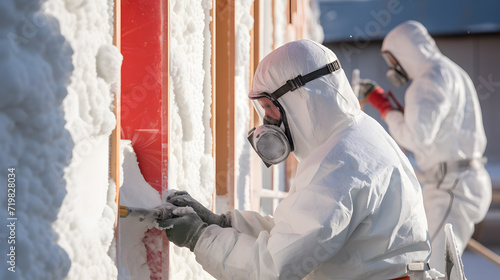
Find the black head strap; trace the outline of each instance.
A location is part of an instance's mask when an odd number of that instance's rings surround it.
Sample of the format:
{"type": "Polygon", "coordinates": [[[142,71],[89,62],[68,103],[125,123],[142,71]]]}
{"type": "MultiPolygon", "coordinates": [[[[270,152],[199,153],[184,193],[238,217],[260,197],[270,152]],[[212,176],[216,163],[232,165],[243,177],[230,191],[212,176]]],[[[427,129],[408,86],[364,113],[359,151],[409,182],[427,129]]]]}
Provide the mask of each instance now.
{"type": "Polygon", "coordinates": [[[322,76],[327,75],[336,71],[341,68],[340,62],[336,59],[334,62],[328,63],[325,67],[321,68],[303,76],[299,75],[295,78],[287,81],[284,85],[271,94],[271,96],[275,101],[289,91],[293,91],[311,81],[322,76]]]}

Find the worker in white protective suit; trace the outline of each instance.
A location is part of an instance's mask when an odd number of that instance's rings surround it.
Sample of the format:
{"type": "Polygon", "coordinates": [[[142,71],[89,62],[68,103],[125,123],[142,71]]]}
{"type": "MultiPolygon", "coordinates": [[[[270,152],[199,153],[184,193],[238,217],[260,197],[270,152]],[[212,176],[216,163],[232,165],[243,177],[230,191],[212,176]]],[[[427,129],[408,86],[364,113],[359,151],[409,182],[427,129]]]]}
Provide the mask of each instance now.
{"type": "Polygon", "coordinates": [[[279,203],[273,217],[264,217],[255,212],[234,210],[217,216],[183,191],[171,194],[167,201],[178,207],[191,206],[195,212],[184,211],[176,218],[158,221],[161,228],[165,228],[169,240],[178,245],[190,248],[203,268],[218,279],[411,279],[433,279],[437,273],[429,269],[427,263],[430,253],[430,244],[420,186],[408,160],[394,141],[377,122],[362,111],[336,56],[332,51],[312,41],[301,40],[288,43],[272,52],[261,61],[254,76],[253,87],[249,95],[264,125],[250,131],[248,140],[267,165],[283,161],[291,151],[299,162],[295,180],[288,196],[279,203]]]}
{"type": "Polygon", "coordinates": [[[441,53],[423,25],[413,20],[401,24],[388,33],[382,44],[382,54],[391,69],[387,73],[388,78],[396,87],[412,80],[406,92],[404,113],[392,107],[383,90],[370,80],[363,80],[360,85],[360,91],[379,112],[387,124],[389,132],[400,146],[414,154],[418,170],[417,174],[422,185],[424,201],[432,247],[431,266],[442,272],[445,268],[444,252],[445,248],[445,236],[444,227],[446,223],[452,224],[461,255],[473,233],[475,224],[483,220],[491,203],[491,182],[488,172],[484,169],[483,155],[486,144],[486,139],[478,97],[472,81],[465,71],[441,53]]]}

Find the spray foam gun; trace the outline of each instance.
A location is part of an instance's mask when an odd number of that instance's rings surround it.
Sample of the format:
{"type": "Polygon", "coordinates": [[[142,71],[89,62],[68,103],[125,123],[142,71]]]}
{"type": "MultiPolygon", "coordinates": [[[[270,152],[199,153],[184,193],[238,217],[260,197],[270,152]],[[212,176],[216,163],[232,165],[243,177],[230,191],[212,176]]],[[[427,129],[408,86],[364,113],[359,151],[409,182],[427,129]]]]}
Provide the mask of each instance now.
{"type": "Polygon", "coordinates": [[[169,219],[175,217],[172,210],[176,207],[171,207],[167,204],[159,207],[150,209],[144,208],[129,207],[125,206],[120,206],[119,210],[120,218],[130,217],[137,217],[142,223],[145,219],[158,220],[169,219]]]}

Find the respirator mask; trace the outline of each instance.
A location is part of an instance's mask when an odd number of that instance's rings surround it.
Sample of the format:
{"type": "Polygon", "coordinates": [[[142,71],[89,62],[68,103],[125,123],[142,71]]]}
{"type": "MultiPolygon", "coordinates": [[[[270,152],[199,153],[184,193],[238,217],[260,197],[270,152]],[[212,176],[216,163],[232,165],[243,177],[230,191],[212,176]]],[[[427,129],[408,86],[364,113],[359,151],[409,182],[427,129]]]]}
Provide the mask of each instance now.
{"type": "Polygon", "coordinates": [[[324,67],[303,76],[299,75],[295,78],[287,81],[286,84],[270,94],[265,92],[252,95],[250,99],[258,115],[263,121],[263,125],[256,128],[252,128],[248,133],[248,141],[267,167],[284,161],[294,149],[294,145],[285,112],[278,100],[281,96],[302,86],[308,82],[325,75],[332,73],[341,68],[340,63],[336,60],[328,64],[324,67]]]}
{"type": "Polygon", "coordinates": [[[387,64],[390,68],[387,72],[386,75],[387,78],[394,86],[399,87],[403,86],[405,83],[409,81],[408,75],[407,75],[405,71],[399,63],[392,54],[388,51],[383,51],[382,56],[387,64]]]}

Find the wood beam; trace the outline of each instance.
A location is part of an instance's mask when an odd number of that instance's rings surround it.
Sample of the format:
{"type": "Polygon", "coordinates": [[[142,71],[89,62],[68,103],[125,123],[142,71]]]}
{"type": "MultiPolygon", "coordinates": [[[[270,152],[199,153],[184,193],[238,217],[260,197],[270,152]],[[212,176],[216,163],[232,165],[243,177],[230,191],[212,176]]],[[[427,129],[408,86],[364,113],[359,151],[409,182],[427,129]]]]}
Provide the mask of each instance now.
{"type": "MultiPolygon", "coordinates": [[[[214,162],[213,162],[216,167],[216,160],[217,156],[216,149],[216,102],[215,98],[216,94],[216,42],[216,15],[216,1],[212,1],[212,8],[210,14],[212,19],[209,26],[211,35],[211,60],[210,58],[211,66],[210,70],[211,72],[211,86],[212,84],[211,93],[212,102],[211,105],[211,118],[210,122],[212,137],[212,155],[214,162]]],[[[216,195],[216,180],[214,180],[213,190],[212,195],[212,211],[216,211],[215,207],[216,205],[215,201],[216,195]]]]}
{"type": "MultiPolygon", "coordinates": [[[[235,96],[235,1],[227,0],[220,0],[216,2],[215,22],[216,36],[216,63],[215,67],[216,75],[216,90],[215,99],[216,113],[215,118],[216,135],[215,139],[216,143],[216,191],[218,195],[228,195],[233,196],[235,183],[235,96]]],[[[234,208],[234,199],[231,200],[229,207],[234,208]]]]}
{"type": "MultiPolygon", "coordinates": [[[[254,19],[254,23],[253,27],[250,31],[251,40],[250,55],[250,90],[252,85],[253,76],[258,65],[260,61],[260,0],[254,0],[251,10],[251,15],[254,19]]],[[[255,110],[251,110],[252,112],[255,110]]]]}
{"type": "Polygon", "coordinates": [[[285,189],[288,193],[293,183],[293,179],[294,179],[297,168],[298,162],[294,155],[289,155],[285,162],[286,167],[285,176],[285,189]]]}
{"type": "MultiPolygon", "coordinates": [[[[115,202],[117,206],[117,212],[115,222],[115,238],[118,238],[118,229],[119,213],[118,208],[119,202],[120,174],[120,154],[119,147],[121,128],[120,105],[120,89],[117,85],[113,93],[114,97],[112,104],[114,108],[113,111],[116,121],[116,125],[110,136],[110,176],[115,182],[116,193],[115,202]]],[[[121,8],[121,0],[114,0],[114,26],[113,45],[117,47],[120,52],[121,50],[121,18],[120,14],[121,8]]],[[[120,86],[120,80],[116,83],[120,86]]]]}

